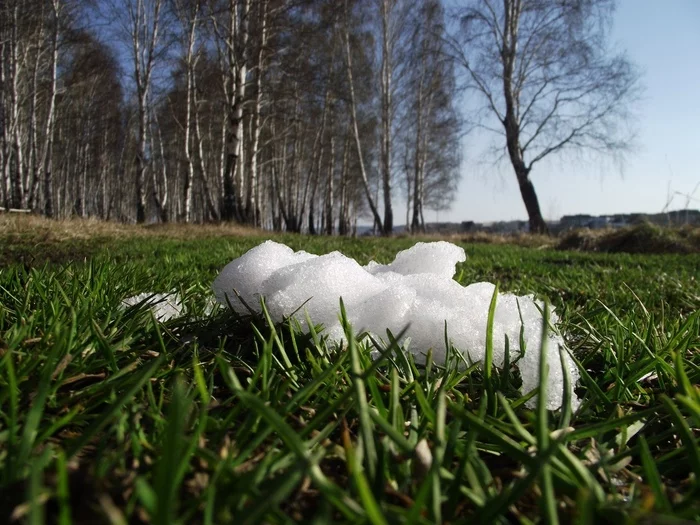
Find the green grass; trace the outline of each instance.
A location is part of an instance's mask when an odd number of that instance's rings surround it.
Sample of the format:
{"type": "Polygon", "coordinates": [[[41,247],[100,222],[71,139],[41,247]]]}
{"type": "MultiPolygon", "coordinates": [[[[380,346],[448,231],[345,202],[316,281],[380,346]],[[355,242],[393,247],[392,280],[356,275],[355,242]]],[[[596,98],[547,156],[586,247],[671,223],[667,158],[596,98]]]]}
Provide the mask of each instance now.
{"type": "MultiPolygon", "coordinates": [[[[700,519],[700,256],[593,254],[478,244],[465,245],[469,261],[459,266],[456,278],[464,284],[483,280],[499,283],[499,289],[548,297],[562,318],[560,326],[581,367],[580,409],[575,413],[525,409],[515,369],[480,371],[451,353],[447,365],[418,367],[395,346],[383,347],[380,360],[369,358],[371,342],[351,335],[348,350],[341,350],[314,331],[306,336],[285,325],[271,327],[262,319],[233,318],[227,311],[205,314],[210,283],[225,263],[261,242],[262,238],[104,238],[57,242],[45,246],[16,237],[0,262],[0,522],[53,523],[283,523],[292,521],[392,523],[506,523],[514,522],[611,523],[632,522],[675,523],[700,519]],[[120,308],[121,299],[145,291],[163,292],[179,290],[189,315],[160,325],[145,307],[120,308]]],[[[413,240],[353,240],[280,236],[291,247],[321,253],[337,249],[363,263],[373,259],[386,263],[413,240]]]]}

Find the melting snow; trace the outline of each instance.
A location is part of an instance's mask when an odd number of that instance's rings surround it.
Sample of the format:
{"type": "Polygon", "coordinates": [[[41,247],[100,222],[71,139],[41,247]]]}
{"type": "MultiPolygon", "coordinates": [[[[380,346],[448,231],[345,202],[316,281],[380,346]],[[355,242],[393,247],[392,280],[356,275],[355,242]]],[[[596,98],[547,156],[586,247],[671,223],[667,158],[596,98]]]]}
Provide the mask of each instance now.
{"type": "Polygon", "coordinates": [[[122,305],[125,307],[135,306],[143,302],[151,308],[156,319],[161,322],[165,322],[173,318],[180,317],[183,313],[183,309],[179,295],[175,293],[164,294],[156,293],[142,293],[137,295],[127,298],[122,301],[122,305]]]}
{"type": "MultiPolygon", "coordinates": [[[[279,322],[292,315],[306,328],[306,312],[314,323],[322,324],[328,337],[342,342],[344,335],[339,319],[339,298],[343,299],[350,321],[356,333],[365,331],[375,335],[386,334],[386,328],[397,334],[407,326],[408,349],[420,362],[431,348],[436,363],[444,363],[446,355],[444,336],[445,321],[450,342],[473,362],[484,361],[488,310],[495,286],[487,282],[474,283],[464,287],[453,280],[456,264],[466,260],[464,249],[447,242],[419,243],[399,253],[391,264],[383,265],[373,262],[364,266],[336,251],[320,257],[303,251],[295,252],[284,244],[267,241],[228,264],[214,281],[213,289],[218,301],[241,313],[248,313],[248,307],[260,313],[260,298],[263,297],[273,320],[279,322]]],[[[521,328],[526,351],[517,364],[523,379],[522,391],[527,394],[538,385],[543,303],[533,297],[499,293],[493,326],[494,365],[502,368],[505,356],[505,337],[508,337],[511,362],[520,355],[521,328]]],[[[563,398],[563,375],[558,348],[565,346],[561,336],[551,331],[544,346],[549,367],[547,401],[548,409],[560,408],[563,398]]],[[[570,356],[565,352],[565,365],[568,369],[572,388],[580,374],[570,356]]],[[[552,308],[549,321],[554,325],[558,319],[552,308]]],[[[578,407],[578,400],[572,390],[571,395],[573,408],[578,407]]],[[[537,401],[533,398],[528,403],[532,407],[537,401]]]]}

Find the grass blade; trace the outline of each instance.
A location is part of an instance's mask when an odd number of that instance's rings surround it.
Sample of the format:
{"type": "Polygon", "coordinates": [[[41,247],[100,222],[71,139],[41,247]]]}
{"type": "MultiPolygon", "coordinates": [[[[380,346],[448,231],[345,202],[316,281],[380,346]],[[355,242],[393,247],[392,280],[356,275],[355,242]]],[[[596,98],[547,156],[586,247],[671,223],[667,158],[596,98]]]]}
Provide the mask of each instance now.
{"type": "Polygon", "coordinates": [[[69,460],[76,454],[88,443],[93,439],[93,438],[122,408],[143,386],[146,381],[150,379],[163,362],[165,356],[162,354],[150,363],[142,368],[140,372],[129,382],[125,391],[120,395],[116,399],[107,410],[102,413],[79,437],[73,440],[66,448],[66,455],[69,460]]]}

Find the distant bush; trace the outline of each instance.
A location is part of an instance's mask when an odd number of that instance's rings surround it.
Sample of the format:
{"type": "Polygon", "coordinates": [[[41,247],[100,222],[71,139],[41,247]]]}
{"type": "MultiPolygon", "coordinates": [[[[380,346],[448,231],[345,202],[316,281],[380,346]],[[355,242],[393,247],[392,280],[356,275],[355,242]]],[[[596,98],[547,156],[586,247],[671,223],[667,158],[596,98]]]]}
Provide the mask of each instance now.
{"type": "Polygon", "coordinates": [[[700,253],[700,227],[665,228],[646,222],[641,224],[625,228],[596,230],[580,229],[565,233],[556,247],[561,250],[572,250],[614,253],[644,253],[648,254],[661,253],[700,253]]]}

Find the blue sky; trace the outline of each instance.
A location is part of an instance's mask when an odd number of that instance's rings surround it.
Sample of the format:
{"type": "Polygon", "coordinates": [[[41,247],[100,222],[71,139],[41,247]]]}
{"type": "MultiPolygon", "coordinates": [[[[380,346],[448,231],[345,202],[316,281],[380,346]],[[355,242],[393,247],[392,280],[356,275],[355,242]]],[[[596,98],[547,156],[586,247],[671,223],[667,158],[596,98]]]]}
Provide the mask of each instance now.
{"type": "MultiPolygon", "coordinates": [[[[629,57],[642,71],[645,91],[635,110],[638,116],[638,149],[630,154],[621,169],[610,163],[575,161],[553,161],[536,167],[531,174],[545,219],[557,219],[562,215],[581,213],[602,214],[639,212],[654,213],[661,212],[672,192],[691,193],[700,182],[700,104],[698,98],[700,90],[700,0],[620,0],[614,21],[612,41],[618,49],[626,50],[629,57]]],[[[495,167],[484,162],[483,149],[485,138],[473,133],[465,139],[465,157],[458,197],[449,212],[427,211],[426,221],[456,221],[471,220],[482,222],[528,218],[514,176],[509,165],[495,167]]],[[[400,225],[405,219],[405,204],[396,201],[395,222],[400,225]]],[[[676,194],[669,209],[685,208],[687,199],[676,194]]],[[[700,185],[698,187],[688,207],[700,209],[700,185]]]]}

